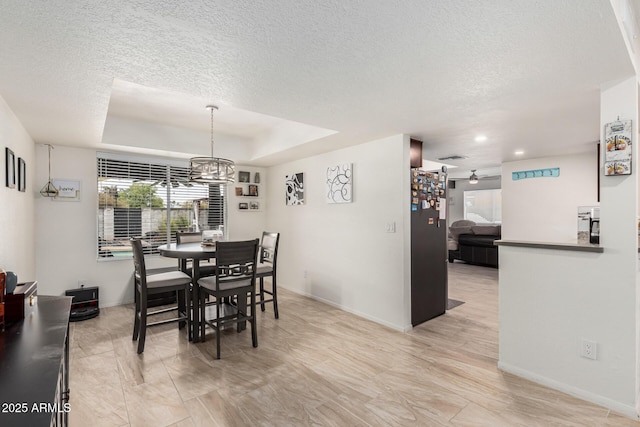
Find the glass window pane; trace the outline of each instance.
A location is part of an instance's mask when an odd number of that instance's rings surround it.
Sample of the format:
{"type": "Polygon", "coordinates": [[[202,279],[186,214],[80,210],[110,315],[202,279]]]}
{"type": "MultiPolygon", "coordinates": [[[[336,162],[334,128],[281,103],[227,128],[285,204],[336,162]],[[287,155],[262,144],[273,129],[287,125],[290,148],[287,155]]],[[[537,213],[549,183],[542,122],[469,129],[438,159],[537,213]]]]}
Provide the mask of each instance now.
{"type": "Polygon", "coordinates": [[[487,190],[480,190],[464,191],[464,219],[475,221],[476,223],[501,224],[501,189],[491,189],[487,190]]]}
{"type": "Polygon", "coordinates": [[[97,179],[98,191],[98,258],[115,257],[132,257],[129,241],[130,237],[141,237],[145,254],[156,254],[158,246],[175,240],[175,231],[199,230],[211,228],[218,228],[224,230],[226,207],[226,201],[224,195],[224,186],[193,183],[188,181],[188,168],[162,164],[160,159],[150,163],[115,160],[98,157],[98,175],[97,179]]]}

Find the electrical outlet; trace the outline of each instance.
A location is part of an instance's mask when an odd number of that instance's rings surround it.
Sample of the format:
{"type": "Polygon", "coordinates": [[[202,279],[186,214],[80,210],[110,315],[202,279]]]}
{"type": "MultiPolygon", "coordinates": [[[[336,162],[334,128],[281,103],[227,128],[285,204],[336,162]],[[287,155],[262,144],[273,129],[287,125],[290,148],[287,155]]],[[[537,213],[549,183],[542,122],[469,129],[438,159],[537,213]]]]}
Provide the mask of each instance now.
{"type": "Polygon", "coordinates": [[[589,359],[596,360],[597,360],[597,343],[593,341],[582,339],[581,344],[581,356],[589,359]]]}
{"type": "Polygon", "coordinates": [[[396,226],[395,222],[391,222],[386,224],[386,232],[389,233],[395,233],[396,231],[396,226]]]}

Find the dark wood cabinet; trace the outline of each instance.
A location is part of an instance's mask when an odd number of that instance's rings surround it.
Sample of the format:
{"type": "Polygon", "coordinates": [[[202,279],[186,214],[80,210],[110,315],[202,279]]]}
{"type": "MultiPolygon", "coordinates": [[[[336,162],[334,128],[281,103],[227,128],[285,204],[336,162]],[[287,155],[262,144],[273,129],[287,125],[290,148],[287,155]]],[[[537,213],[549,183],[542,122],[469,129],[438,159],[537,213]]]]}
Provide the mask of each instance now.
{"type": "Polygon", "coordinates": [[[69,398],[69,316],[72,297],[38,296],[33,306],[29,306],[24,319],[8,325],[0,334],[0,423],[3,427],[18,426],[68,426],[69,398]]]}
{"type": "Polygon", "coordinates": [[[37,295],[37,281],[18,284],[13,293],[5,295],[5,311],[6,321],[8,324],[20,321],[25,318],[25,314],[30,312],[36,301],[37,295]]]}

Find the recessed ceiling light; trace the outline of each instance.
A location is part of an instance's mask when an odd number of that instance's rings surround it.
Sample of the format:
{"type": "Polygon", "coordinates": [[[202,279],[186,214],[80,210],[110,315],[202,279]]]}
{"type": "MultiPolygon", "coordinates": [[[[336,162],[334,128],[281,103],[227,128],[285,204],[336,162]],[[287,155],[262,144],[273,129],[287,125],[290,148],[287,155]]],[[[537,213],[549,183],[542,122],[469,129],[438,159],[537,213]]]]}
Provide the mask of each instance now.
{"type": "Polygon", "coordinates": [[[516,151],[515,150],[514,154],[520,156],[518,155],[523,155],[524,153],[524,151],[520,150],[516,151]]]}
{"type": "Polygon", "coordinates": [[[488,138],[484,135],[479,135],[475,137],[475,142],[485,142],[487,139],[488,138]]]}

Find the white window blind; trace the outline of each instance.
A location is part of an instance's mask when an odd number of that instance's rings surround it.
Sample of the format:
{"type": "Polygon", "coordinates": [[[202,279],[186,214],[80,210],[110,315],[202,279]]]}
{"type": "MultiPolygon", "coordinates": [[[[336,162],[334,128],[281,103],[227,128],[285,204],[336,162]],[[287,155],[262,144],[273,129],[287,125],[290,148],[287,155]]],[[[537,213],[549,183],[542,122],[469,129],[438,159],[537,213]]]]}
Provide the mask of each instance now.
{"type": "Polygon", "coordinates": [[[117,257],[131,257],[132,253],[129,241],[130,237],[141,237],[145,254],[156,254],[158,246],[175,240],[175,232],[180,231],[191,231],[209,229],[221,229],[225,234],[226,200],[226,186],[194,183],[188,182],[188,168],[156,160],[148,162],[113,159],[99,154],[97,158],[98,214],[98,258],[117,257]]]}
{"type": "Polygon", "coordinates": [[[464,219],[475,221],[476,223],[495,224],[501,224],[501,189],[489,189],[487,190],[472,190],[464,191],[464,219]]]}

